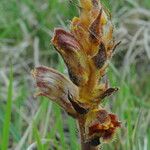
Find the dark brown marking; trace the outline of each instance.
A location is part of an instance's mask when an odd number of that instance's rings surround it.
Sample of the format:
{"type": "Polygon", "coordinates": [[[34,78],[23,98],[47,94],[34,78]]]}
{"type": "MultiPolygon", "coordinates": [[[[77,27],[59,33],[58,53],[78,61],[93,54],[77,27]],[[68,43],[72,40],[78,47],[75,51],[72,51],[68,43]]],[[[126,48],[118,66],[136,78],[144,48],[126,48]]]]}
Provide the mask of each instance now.
{"type": "Polygon", "coordinates": [[[107,59],[106,48],[105,50],[105,46],[101,41],[99,48],[99,50],[96,56],[93,57],[93,60],[95,65],[98,69],[102,68],[105,63],[107,59]]]}
{"type": "Polygon", "coordinates": [[[100,23],[101,18],[102,14],[102,9],[101,9],[97,17],[93,22],[89,28],[90,36],[89,37],[91,41],[95,43],[96,41],[96,44],[99,40],[100,35],[102,31],[102,27],[100,23]]]}
{"type": "Polygon", "coordinates": [[[68,73],[71,80],[75,85],[80,86],[80,81],[79,77],[75,75],[69,67],[69,65],[67,65],[68,69],[68,73]]]}
{"type": "Polygon", "coordinates": [[[75,110],[80,114],[87,114],[89,110],[82,107],[76,102],[74,101],[72,96],[69,92],[68,90],[68,99],[71,103],[75,110]]]}

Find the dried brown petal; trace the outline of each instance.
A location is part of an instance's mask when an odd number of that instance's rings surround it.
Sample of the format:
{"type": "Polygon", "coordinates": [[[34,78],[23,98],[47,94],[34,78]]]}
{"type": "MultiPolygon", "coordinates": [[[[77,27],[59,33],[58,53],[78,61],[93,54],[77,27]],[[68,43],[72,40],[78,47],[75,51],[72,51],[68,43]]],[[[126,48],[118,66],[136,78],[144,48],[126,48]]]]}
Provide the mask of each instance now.
{"type": "Polygon", "coordinates": [[[42,66],[35,68],[32,72],[32,74],[36,82],[36,84],[39,90],[38,96],[45,96],[47,97],[58,104],[63,108],[70,114],[74,116],[76,115],[76,112],[72,105],[68,99],[68,90],[70,94],[71,93],[74,99],[78,99],[78,88],[68,79],[62,74],[51,68],[45,67],[46,66],[42,66]]]}

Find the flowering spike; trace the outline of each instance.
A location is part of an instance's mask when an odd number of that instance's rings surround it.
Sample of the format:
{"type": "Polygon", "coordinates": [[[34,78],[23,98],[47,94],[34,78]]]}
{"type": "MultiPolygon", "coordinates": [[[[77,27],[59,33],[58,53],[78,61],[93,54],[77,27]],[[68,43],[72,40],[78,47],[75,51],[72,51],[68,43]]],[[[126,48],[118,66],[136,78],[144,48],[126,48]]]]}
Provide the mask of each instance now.
{"type": "Polygon", "coordinates": [[[32,72],[36,82],[38,89],[40,90],[38,94],[40,96],[45,96],[49,98],[64,108],[66,112],[72,116],[77,119],[79,125],[81,137],[82,150],[92,150],[94,146],[94,150],[98,150],[98,146],[100,143],[100,141],[107,141],[111,140],[116,131],[121,125],[116,115],[110,113],[104,109],[101,105],[102,101],[105,97],[109,96],[118,90],[118,88],[108,88],[108,82],[104,83],[103,84],[101,80],[105,73],[108,66],[108,61],[112,56],[115,49],[120,43],[116,44],[115,39],[113,35],[114,31],[114,28],[105,9],[102,5],[99,0],[80,0],[80,7],[81,12],[79,17],[74,17],[71,22],[70,31],[66,31],[63,29],[58,28],[54,30],[54,35],[52,39],[52,43],[56,49],[62,57],[68,69],[70,80],[60,73],[53,69],[42,66],[37,68],[32,72]]]}

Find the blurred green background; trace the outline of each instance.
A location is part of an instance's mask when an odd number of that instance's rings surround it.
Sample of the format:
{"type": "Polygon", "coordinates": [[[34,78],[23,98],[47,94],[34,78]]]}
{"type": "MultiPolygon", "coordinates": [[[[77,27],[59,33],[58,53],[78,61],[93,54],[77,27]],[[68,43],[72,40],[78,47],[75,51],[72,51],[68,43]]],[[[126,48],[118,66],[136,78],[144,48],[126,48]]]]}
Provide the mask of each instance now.
{"type": "MultiPolygon", "coordinates": [[[[78,0],[0,0],[0,148],[3,150],[31,150],[35,149],[44,150],[79,150],[79,144],[78,131],[74,120],[66,114],[56,105],[52,103],[47,99],[42,97],[37,99],[33,96],[35,92],[34,84],[31,77],[30,72],[34,67],[40,64],[53,67],[66,74],[66,69],[62,60],[56,52],[50,42],[53,33],[54,27],[59,27],[68,28],[72,17],[78,15],[78,0]]],[[[108,69],[109,85],[119,87],[120,91],[114,96],[110,97],[103,105],[113,112],[117,113],[122,123],[122,129],[117,134],[113,141],[108,144],[102,144],[104,150],[150,150],[150,0],[102,0],[103,5],[111,11],[116,29],[115,33],[116,39],[123,41],[117,49],[108,69]]]]}

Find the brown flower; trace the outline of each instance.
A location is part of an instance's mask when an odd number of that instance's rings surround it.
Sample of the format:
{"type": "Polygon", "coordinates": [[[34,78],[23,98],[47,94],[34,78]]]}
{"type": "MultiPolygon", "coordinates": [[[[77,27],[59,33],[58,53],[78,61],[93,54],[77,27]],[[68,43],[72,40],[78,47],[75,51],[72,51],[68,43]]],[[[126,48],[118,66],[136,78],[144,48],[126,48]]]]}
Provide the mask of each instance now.
{"type": "Polygon", "coordinates": [[[36,96],[43,96],[47,97],[53,101],[58,104],[63,108],[64,108],[66,112],[67,112],[74,117],[76,117],[79,115],[84,114],[88,112],[88,106],[87,106],[83,104],[78,101],[79,97],[79,94],[78,87],[75,85],[68,79],[62,74],[51,68],[50,68],[43,66],[39,66],[32,71],[32,74],[36,82],[36,84],[39,90],[36,96]]]}
{"type": "Polygon", "coordinates": [[[82,48],[79,43],[72,34],[62,29],[55,29],[54,38],[53,36],[52,42],[54,46],[55,46],[57,51],[60,53],[64,60],[68,68],[68,73],[69,71],[70,78],[76,85],[81,86],[85,85],[88,80],[89,72],[88,59],[82,49],[82,48]]]}
{"type": "Polygon", "coordinates": [[[108,141],[112,138],[116,131],[116,129],[120,127],[121,126],[121,122],[119,122],[117,116],[111,113],[109,113],[104,109],[97,109],[99,110],[94,110],[88,115],[86,123],[87,129],[86,128],[87,139],[91,139],[90,140],[94,139],[98,137],[103,139],[103,141],[108,141]]]}
{"type": "Polygon", "coordinates": [[[37,94],[35,95],[40,96],[45,96],[52,100],[58,104],[63,108],[70,114],[74,116],[76,113],[75,109],[73,107],[68,98],[68,92],[72,95],[73,99],[73,100],[78,99],[78,88],[68,79],[62,74],[51,68],[49,68],[44,66],[40,66],[36,68],[32,71],[32,74],[36,82],[36,84],[39,90],[37,94]]]}

